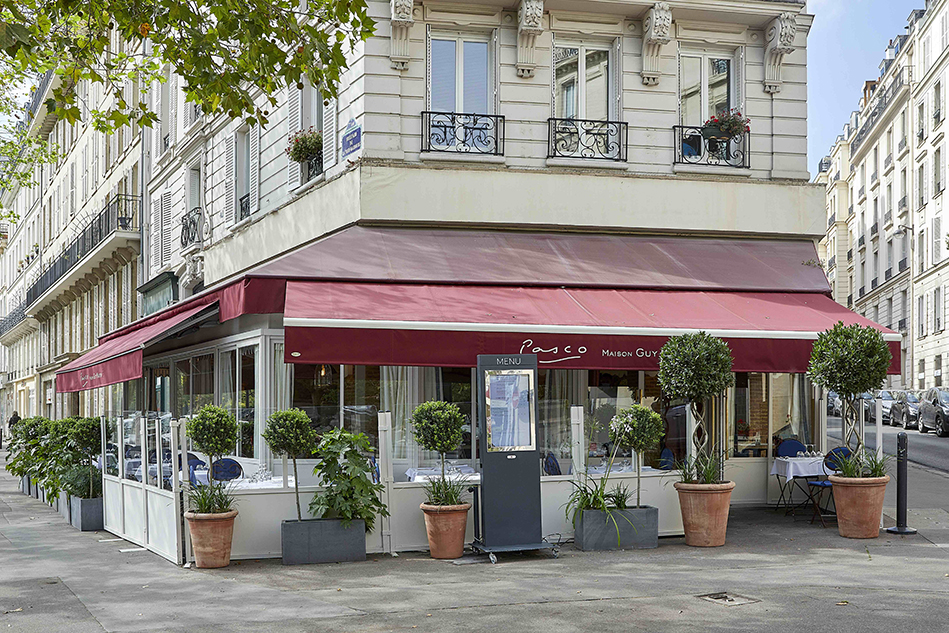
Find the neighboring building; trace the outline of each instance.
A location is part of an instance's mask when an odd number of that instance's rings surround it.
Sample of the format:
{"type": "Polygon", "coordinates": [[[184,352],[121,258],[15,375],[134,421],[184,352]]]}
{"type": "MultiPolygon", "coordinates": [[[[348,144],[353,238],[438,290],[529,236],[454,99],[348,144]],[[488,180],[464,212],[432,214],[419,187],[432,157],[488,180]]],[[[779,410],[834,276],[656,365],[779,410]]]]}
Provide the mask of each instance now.
{"type": "MultiPolygon", "coordinates": [[[[283,492],[285,465],[272,457],[260,437],[270,411],[293,406],[305,409],[317,427],[336,426],[367,432],[377,447],[392,516],[366,543],[377,552],[422,547],[418,470],[433,462],[414,442],[407,422],[413,406],[432,397],[457,402],[473,423],[457,461],[473,464],[477,398],[472,398],[477,353],[538,353],[542,369],[537,449],[555,458],[543,470],[545,533],[570,531],[560,509],[569,471],[595,459],[607,437],[573,423],[571,406],[600,421],[635,401],[653,405],[667,417],[667,444],[646,460],[656,470],[646,489],[657,504],[674,504],[663,463],[687,453],[691,419],[662,398],[656,378],[658,348],[671,333],[706,328],[729,340],[736,357],[736,384],[709,431],[729,454],[729,476],[743,480],[732,501],[759,504],[779,496],[767,473],[776,446],[789,437],[822,447],[825,408],[804,375],[811,339],[838,320],[867,322],[833,303],[815,248],[828,226],[821,204],[825,188],[807,182],[806,40],[812,20],[801,3],[740,0],[708,9],[691,2],[632,2],[607,9],[594,0],[573,1],[569,12],[538,0],[485,0],[476,4],[370,0],[378,33],[354,50],[337,99],[324,99],[317,86],[283,92],[266,128],[203,115],[185,102],[174,74],[149,94],[162,123],[138,138],[144,197],[136,305],[141,320],[127,327],[109,321],[97,346],[57,371],[55,398],[102,403],[112,455],[104,473],[108,529],[177,561],[186,558],[172,455],[180,449],[178,422],[212,401],[232,410],[242,425],[234,456],[246,472],[283,492]],[[287,160],[288,135],[311,125],[323,131],[323,153],[302,165],[287,160]],[[734,108],[752,117],[752,132],[723,140],[703,122],[734,108]]],[[[292,494],[243,494],[233,557],[270,556],[279,551],[279,524],[292,494]]],[[[48,369],[38,361],[21,370],[38,391],[48,369]]],[[[662,511],[664,535],[681,531],[677,512],[662,511]]],[[[25,314],[48,321],[27,299],[25,314]]],[[[305,495],[316,484],[302,466],[305,495]]],[[[69,351],[92,347],[82,338],[69,351]]]]}

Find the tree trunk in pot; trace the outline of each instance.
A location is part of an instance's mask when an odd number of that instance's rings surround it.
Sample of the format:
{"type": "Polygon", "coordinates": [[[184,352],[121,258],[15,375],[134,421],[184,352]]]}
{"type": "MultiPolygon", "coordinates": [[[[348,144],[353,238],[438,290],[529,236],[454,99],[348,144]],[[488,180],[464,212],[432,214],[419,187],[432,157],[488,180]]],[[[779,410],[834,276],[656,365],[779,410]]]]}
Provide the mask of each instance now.
{"type": "Polygon", "coordinates": [[[472,505],[467,503],[453,506],[436,506],[423,503],[420,507],[424,514],[426,530],[432,558],[439,559],[453,559],[460,558],[463,554],[468,510],[472,505]]]}
{"type": "Polygon", "coordinates": [[[205,514],[186,512],[185,517],[188,521],[195,558],[196,568],[219,568],[229,566],[230,559],[234,520],[239,511],[233,510],[225,513],[205,514]]]}
{"type": "Polygon", "coordinates": [[[833,496],[837,514],[838,532],[842,537],[863,539],[868,538],[877,538],[879,534],[886,486],[890,479],[889,475],[875,478],[848,478],[830,474],[829,479],[833,485],[833,496]]]}
{"type": "Polygon", "coordinates": [[[677,489],[687,545],[697,547],[717,547],[725,544],[731,494],[736,482],[727,482],[712,484],[690,484],[677,482],[673,485],[677,489]]]}

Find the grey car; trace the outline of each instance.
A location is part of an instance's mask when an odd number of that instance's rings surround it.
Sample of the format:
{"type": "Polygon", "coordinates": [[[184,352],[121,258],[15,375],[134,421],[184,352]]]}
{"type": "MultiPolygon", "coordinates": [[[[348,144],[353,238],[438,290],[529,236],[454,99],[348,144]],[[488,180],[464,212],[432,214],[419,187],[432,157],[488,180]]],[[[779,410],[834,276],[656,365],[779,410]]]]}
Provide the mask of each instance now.
{"type": "Polygon", "coordinates": [[[895,426],[900,426],[905,429],[916,428],[918,423],[918,415],[920,403],[919,397],[917,393],[911,390],[892,391],[895,398],[890,410],[890,423],[895,426]]]}
{"type": "Polygon", "coordinates": [[[937,437],[949,437],[949,388],[932,388],[926,391],[919,408],[918,429],[920,433],[926,433],[931,429],[935,430],[937,437]]]}

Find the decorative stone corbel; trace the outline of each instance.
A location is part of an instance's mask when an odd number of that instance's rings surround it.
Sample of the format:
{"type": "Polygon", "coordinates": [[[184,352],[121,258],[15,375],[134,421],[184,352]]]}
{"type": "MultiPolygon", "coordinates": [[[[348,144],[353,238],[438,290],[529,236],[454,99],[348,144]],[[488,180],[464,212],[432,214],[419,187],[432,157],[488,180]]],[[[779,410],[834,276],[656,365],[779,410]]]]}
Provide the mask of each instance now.
{"type": "Polygon", "coordinates": [[[414,24],[413,5],[413,0],[390,0],[391,12],[390,31],[390,60],[392,68],[399,71],[407,70],[410,59],[410,31],[414,24]]]}
{"type": "Polygon", "coordinates": [[[204,280],[204,259],[202,254],[198,253],[192,253],[185,258],[183,271],[179,277],[179,285],[182,290],[190,291],[200,282],[204,280]]]}
{"type": "Polygon", "coordinates": [[[661,74],[661,49],[663,45],[668,44],[671,40],[672,11],[670,5],[666,2],[657,2],[648,12],[643,24],[642,60],[643,66],[641,73],[643,84],[649,86],[658,85],[661,74]]]}
{"type": "Polygon", "coordinates": [[[766,30],[765,69],[764,89],[767,93],[772,94],[780,92],[782,88],[782,66],[785,55],[795,52],[794,41],[797,31],[796,14],[789,12],[785,12],[770,22],[766,30]]]}
{"type": "Polygon", "coordinates": [[[543,22],[544,4],[543,0],[521,0],[518,10],[518,39],[516,68],[518,77],[528,78],[533,77],[536,65],[535,58],[535,50],[537,37],[543,33],[543,22]]]}

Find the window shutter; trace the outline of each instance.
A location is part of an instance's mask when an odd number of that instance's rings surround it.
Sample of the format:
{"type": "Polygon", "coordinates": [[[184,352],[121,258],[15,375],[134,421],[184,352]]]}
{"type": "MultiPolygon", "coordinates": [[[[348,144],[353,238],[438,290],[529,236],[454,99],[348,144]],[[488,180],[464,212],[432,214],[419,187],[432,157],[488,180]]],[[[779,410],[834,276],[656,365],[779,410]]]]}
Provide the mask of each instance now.
{"type": "Polygon", "coordinates": [[[236,137],[233,133],[226,136],[224,140],[225,148],[225,205],[224,214],[226,226],[233,225],[235,218],[235,151],[236,137]]]}
{"type": "Polygon", "coordinates": [[[613,45],[613,71],[610,81],[613,85],[614,106],[614,120],[620,121],[624,121],[623,112],[623,57],[622,36],[615,38],[613,45]]]}
{"type": "Polygon", "coordinates": [[[489,61],[490,73],[493,78],[493,114],[500,114],[500,100],[499,96],[500,88],[500,64],[501,54],[499,29],[492,30],[492,41],[493,47],[492,56],[489,61]]]}
{"type": "Polygon", "coordinates": [[[677,101],[677,107],[679,124],[681,125],[684,123],[683,119],[681,103],[682,89],[681,45],[677,40],[676,45],[677,50],[676,54],[677,62],[677,87],[676,91],[677,101]]]}
{"type": "Polygon", "coordinates": [[[249,181],[250,209],[251,215],[259,210],[259,177],[260,155],[260,126],[256,124],[249,131],[250,158],[249,181]]]}
{"type": "Polygon", "coordinates": [[[201,185],[202,185],[200,169],[195,169],[191,167],[188,168],[189,204],[188,208],[184,211],[188,212],[193,209],[201,207],[201,185]]]}
{"type": "Polygon", "coordinates": [[[127,324],[134,320],[131,311],[131,286],[132,282],[131,267],[130,263],[123,267],[122,271],[122,325],[127,324]]]}
{"type": "Polygon", "coordinates": [[[154,160],[162,154],[161,141],[161,123],[160,119],[161,113],[161,83],[157,81],[152,82],[151,92],[153,97],[152,109],[154,113],[159,117],[153,124],[152,129],[152,159],[154,160]]]}
{"type": "MultiPolygon", "coordinates": [[[[287,88],[288,94],[288,122],[289,136],[291,136],[302,128],[302,110],[303,90],[299,89],[295,86],[290,86],[287,88]]],[[[287,157],[288,169],[288,189],[292,191],[301,185],[301,164],[287,157]]]]}
{"type": "Polygon", "coordinates": [[[152,202],[150,242],[151,242],[151,257],[153,272],[157,272],[161,267],[161,195],[157,195],[152,202]]]}
{"type": "Polygon", "coordinates": [[[193,122],[193,104],[185,100],[183,93],[182,97],[183,109],[182,115],[183,123],[183,131],[188,129],[193,122]]]}
{"type": "Polygon", "coordinates": [[[323,116],[323,162],[324,174],[332,167],[336,165],[337,157],[337,100],[332,98],[324,105],[323,116]]]}
{"type": "Polygon", "coordinates": [[[169,124],[168,126],[170,138],[170,145],[175,145],[177,137],[178,79],[176,75],[172,73],[169,82],[169,105],[168,110],[169,124]]]}
{"type": "Polygon", "coordinates": [[[70,206],[70,217],[76,214],[76,164],[74,161],[70,167],[70,198],[69,202],[70,206]]]}
{"type": "MultiPolygon", "coordinates": [[[[431,24],[426,24],[426,103],[425,110],[431,110],[432,66],[431,28],[431,24]]],[[[325,156],[324,157],[324,170],[327,168],[325,156]]],[[[324,107],[324,119],[326,116],[326,111],[328,108],[324,107]]],[[[326,138],[324,125],[324,139],[326,138]]]]}
{"type": "Polygon", "coordinates": [[[932,251],[934,264],[941,260],[941,243],[942,239],[941,224],[941,218],[936,216],[933,220],[933,247],[932,251]]]}
{"type": "Polygon", "coordinates": [[[161,260],[163,264],[168,263],[171,258],[172,237],[171,230],[172,196],[170,192],[164,192],[161,197],[161,260]]]}
{"type": "Polygon", "coordinates": [[[745,114],[745,47],[740,45],[736,50],[734,58],[735,78],[735,102],[734,107],[745,114]]]}

